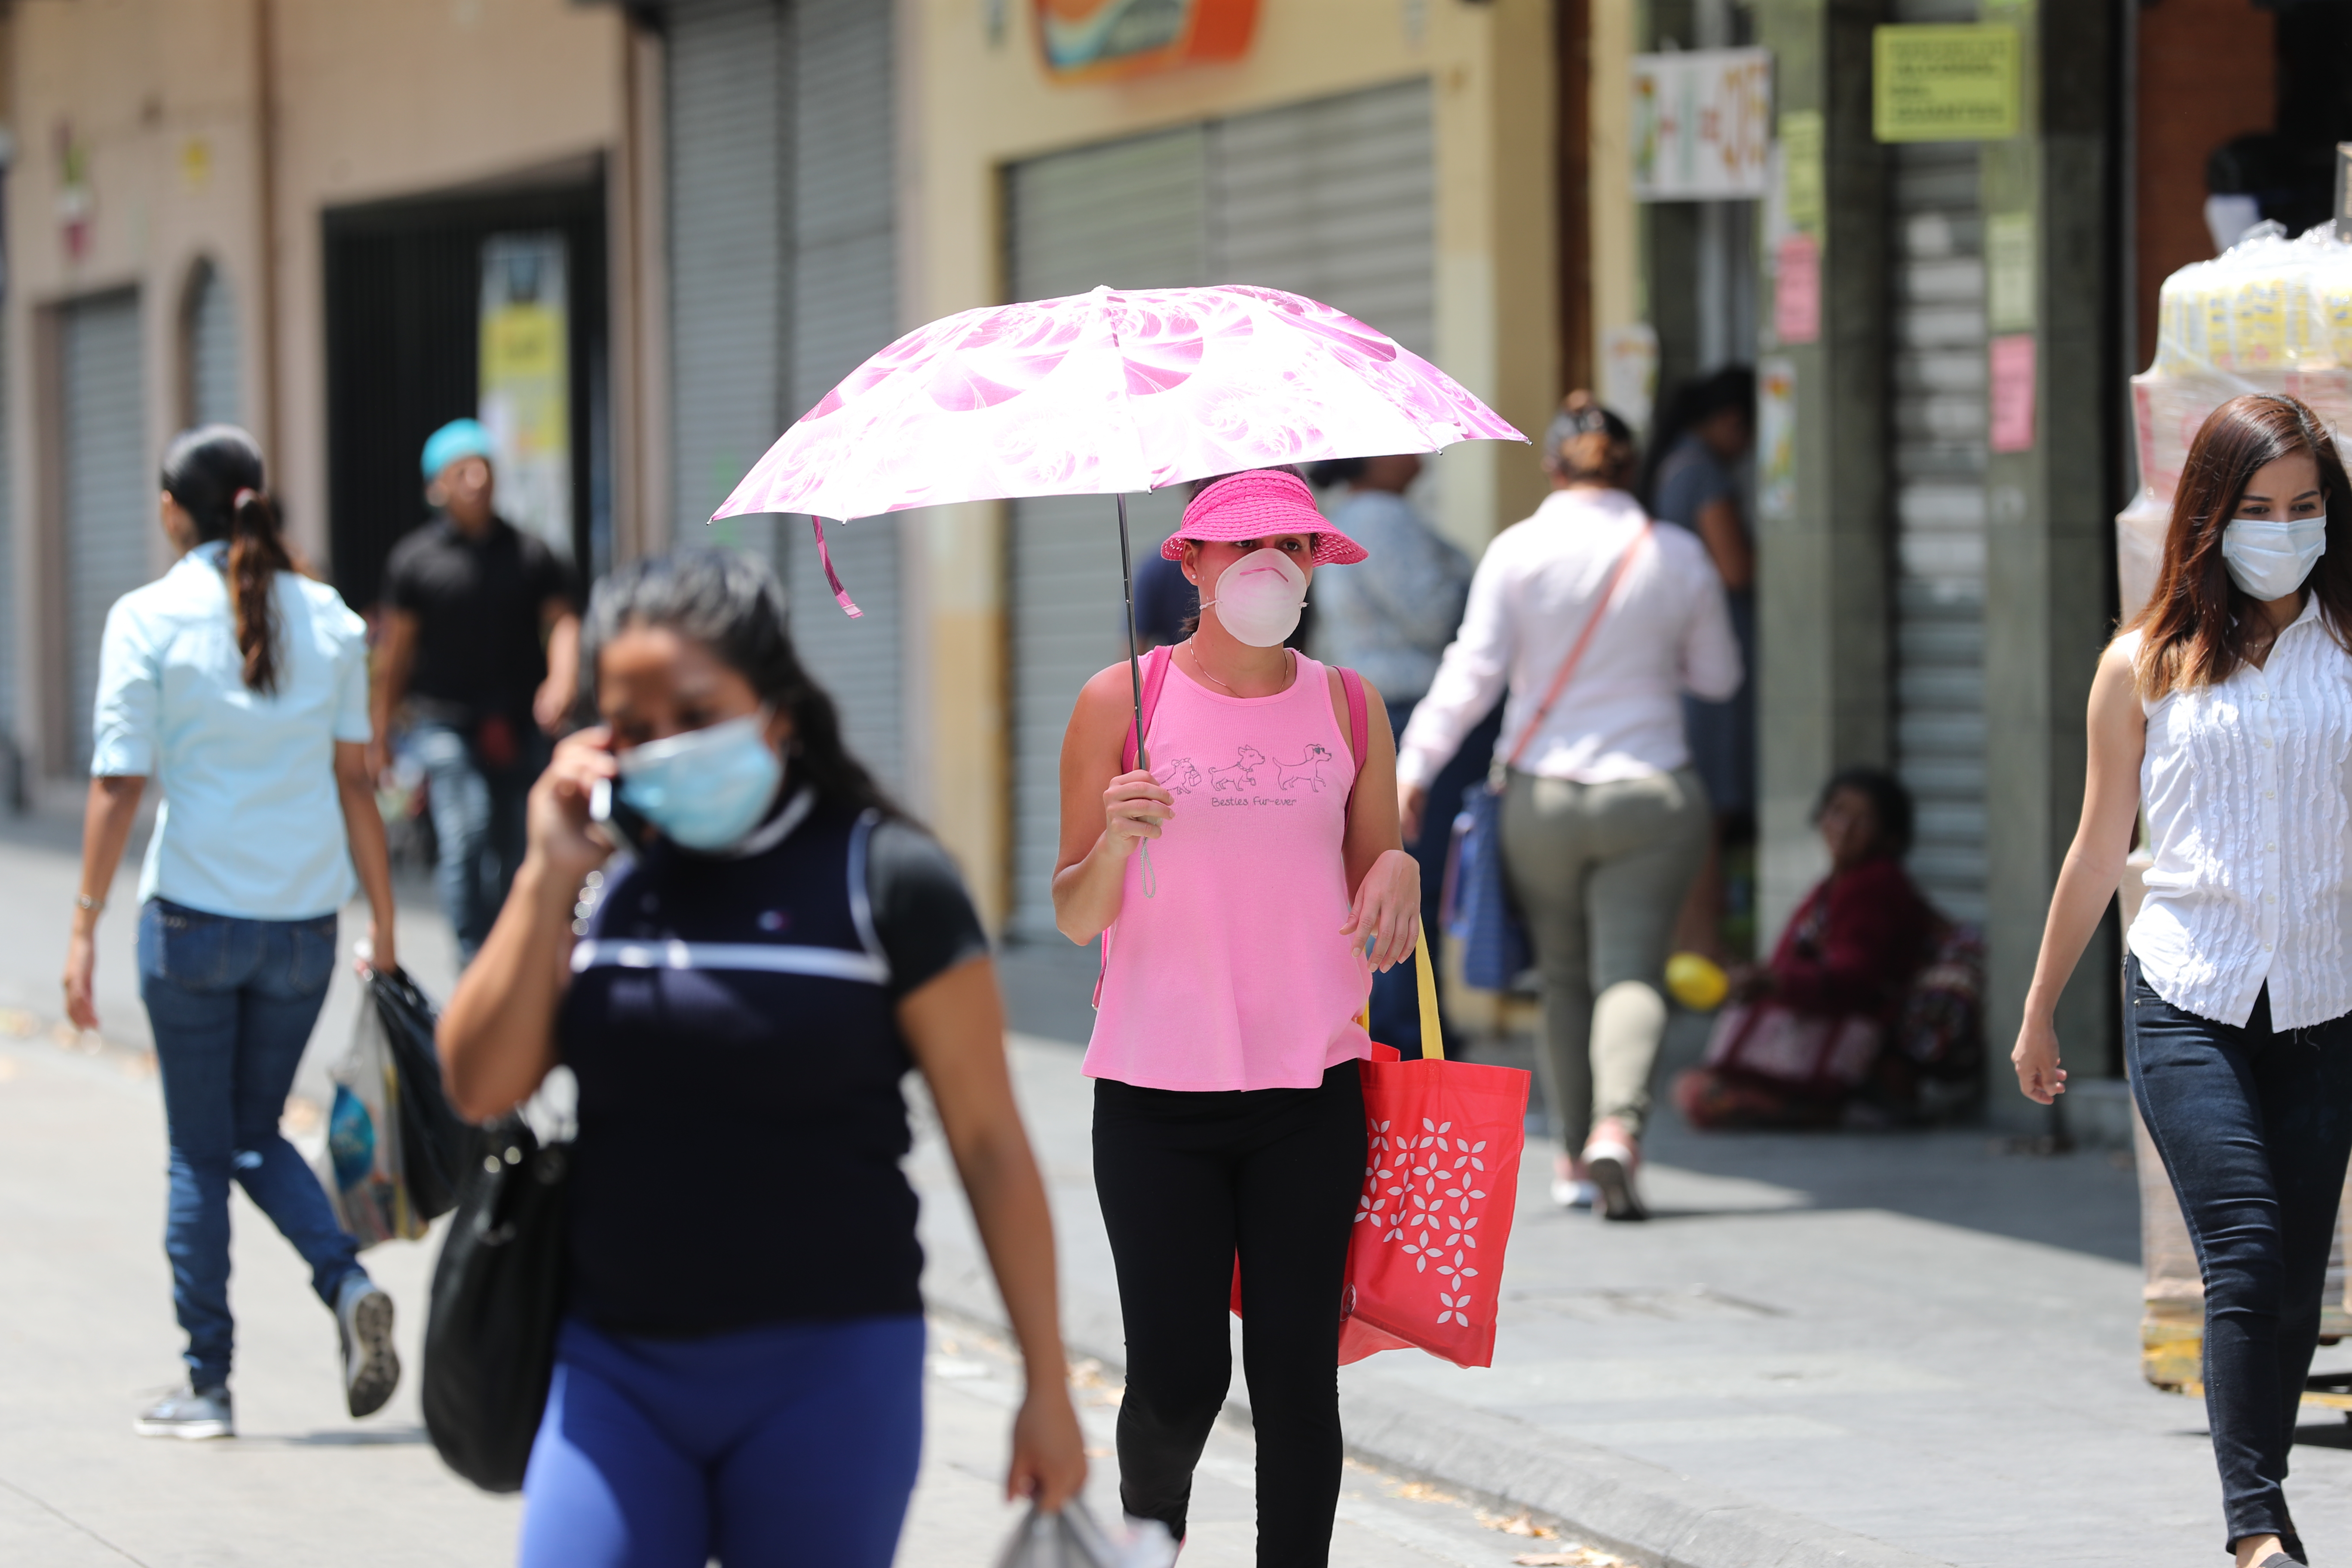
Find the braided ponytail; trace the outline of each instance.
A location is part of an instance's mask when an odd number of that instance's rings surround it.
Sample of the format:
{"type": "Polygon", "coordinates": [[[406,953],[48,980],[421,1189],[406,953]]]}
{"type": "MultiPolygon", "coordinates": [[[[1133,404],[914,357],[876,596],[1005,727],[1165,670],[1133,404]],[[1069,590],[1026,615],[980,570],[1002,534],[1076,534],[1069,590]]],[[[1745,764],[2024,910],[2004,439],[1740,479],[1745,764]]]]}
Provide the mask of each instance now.
{"type": "Polygon", "coordinates": [[[184,432],[173,441],[163,465],[162,487],[194,520],[199,542],[227,541],[226,574],[245,686],[267,696],[277,692],[279,678],[278,619],[273,593],[277,573],[298,569],[282,538],[277,508],[265,492],[261,454],[251,436],[236,426],[215,425],[184,432]]]}
{"type": "Polygon", "coordinates": [[[227,571],[237,641],[243,658],[243,679],[247,689],[265,695],[274,694],[278,687],[278,631],[273,584],[278,573],[294,568],[282,539],[275,505],[257,489],[239,489],[232,501],[227,571]]]}

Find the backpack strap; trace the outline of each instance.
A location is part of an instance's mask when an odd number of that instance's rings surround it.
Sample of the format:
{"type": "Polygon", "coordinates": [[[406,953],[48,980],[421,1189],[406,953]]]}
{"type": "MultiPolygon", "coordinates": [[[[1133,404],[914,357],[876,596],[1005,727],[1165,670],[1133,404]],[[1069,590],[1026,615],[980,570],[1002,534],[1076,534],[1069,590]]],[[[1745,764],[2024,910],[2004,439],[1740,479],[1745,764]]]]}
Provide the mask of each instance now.
{"type": "Polygon", "coordinates": [[[1368,702],[1365,687],[1360,674],[1351,668],[1341,668],[1338,672],[1345,694],[1349,728],[1349,743],[1357,772],[1360,773],[1367,748],[1368,702]]]}
{"type": "MultiPolygon", "coordinates": [[[[1155,647],[1144,655],[1141,663],[1140,714],[1144,733],[1148,732],[1164,686],[1172,657],[1171,646],[1163,644],[1155,647]]],[[[1131,717],[1123,745],[1121,762],[1121,773],[1135,771],[1139,755],[1139,738],[1135,721],[1131,717]]]]}

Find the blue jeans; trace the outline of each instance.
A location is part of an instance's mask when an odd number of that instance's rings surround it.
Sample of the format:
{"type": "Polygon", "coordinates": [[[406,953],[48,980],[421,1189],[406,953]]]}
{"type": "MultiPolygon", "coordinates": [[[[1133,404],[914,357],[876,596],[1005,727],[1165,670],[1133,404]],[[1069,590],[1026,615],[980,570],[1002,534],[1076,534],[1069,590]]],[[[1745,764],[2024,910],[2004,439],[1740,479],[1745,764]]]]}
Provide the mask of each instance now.
{"type": "Polygon", "coordinates": [[[227,1296],[230,1264],[229,1186],[235,1179],[310,1266],[313,1289],[331,1308],[345,1279],[362,1272],[356,1241],[338,1226],[318,1178],[278,1130],[286,1100],[332,975],[337,920],[260,921],[204,913],[156,899],[142,906],[137,937],[141,993],[151,1019],[167,1112],[170,1191],[166,1235],[177,1319],[190,1341],[184,1357],[196,1389],[225,1386],[231,1369],[234,1329],[227,1296]]]}
{"type": "Polygon", "coordinates": [[[608,1332],[574,1318],[562,1325],[551,1386],[527,1470],[520,1560],[524,1568],[700,1568],[714,1555],[728,1567],[890,1568],[916,1476],[921,1442],[924,1321],[913,1315],[784,1323],[696,1338],[657,1339],[608,1332]]]}
{"type": "Polygon", "coordinates": [[[527,719],[516,730],[519,758],[509,766],[489,766],[463,732],[445,723],[421,722],[411,727],[409,744],[427,773],[429,804],[437,847],[436,885],[443,911],[455,931],[461,964],[469,963],[488,934],[509,889],[525,847],[527,795],[544,763],[545,745],[527,719]]]}
{"type": "Polygon", "coordinates": [[[2293,1031],[2273,1032],[2265,989],[2242,1028],[2220,1024],[2172,1006],[2147,985],[2136,957],[2126,967],[2125,1041],[2134,1095],[2176,1189],[2205,1284],[2204,1377],[2210,1427],[2221,1479],[2228,1541],[2276,1532],[2302,1557],[2283,1490],[2302,1394],[2316,1343],[2326,1268],[2352,1142],[2352,1015],[2293,1031]]]}

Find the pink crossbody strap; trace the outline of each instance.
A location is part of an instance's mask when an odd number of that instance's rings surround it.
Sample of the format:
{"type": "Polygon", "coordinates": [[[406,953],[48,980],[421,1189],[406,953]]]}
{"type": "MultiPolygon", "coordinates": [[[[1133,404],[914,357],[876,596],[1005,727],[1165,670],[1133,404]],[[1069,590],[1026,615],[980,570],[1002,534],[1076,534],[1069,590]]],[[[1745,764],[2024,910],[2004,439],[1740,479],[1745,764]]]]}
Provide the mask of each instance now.
{"type": "Polygon", "coordinates": [[[1648,540],[1654,524],[1645,520],[1640,531],[1621,553],[1573,645],[1559,668],[1541,701],[1503,764],[1506,770],[1515,768],[1570,679],[1612,603],[1614,594],[1633,561],[1648,540]]]}

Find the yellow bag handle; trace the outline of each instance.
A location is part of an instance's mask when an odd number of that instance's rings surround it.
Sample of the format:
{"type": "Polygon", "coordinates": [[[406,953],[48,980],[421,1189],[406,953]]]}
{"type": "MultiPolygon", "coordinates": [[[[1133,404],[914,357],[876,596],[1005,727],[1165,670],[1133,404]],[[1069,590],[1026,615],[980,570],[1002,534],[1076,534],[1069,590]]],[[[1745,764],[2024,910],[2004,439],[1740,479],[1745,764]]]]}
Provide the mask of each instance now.
{"type": "Polygon", "coordinates": [[[1438,1005],[1433,962],[1424,925],[1416,931],[1416,972],[1423,1060],[1440,1061],[1445,1059],[1440,1012],[1438,1005]]]}
{"type": "MultiPolygon", "coordinates": [[[[1440,1013],[1437,1001],[1433,963],[1424,925],[1417,929],[1415,952],[1418,996],[1423,1060],[1441,1061],[1445,1059],[1440,1013]]],[[[1369,1028],[1369,1004],[1356,1016],[1360,1026],[1369,1028]]]]}

